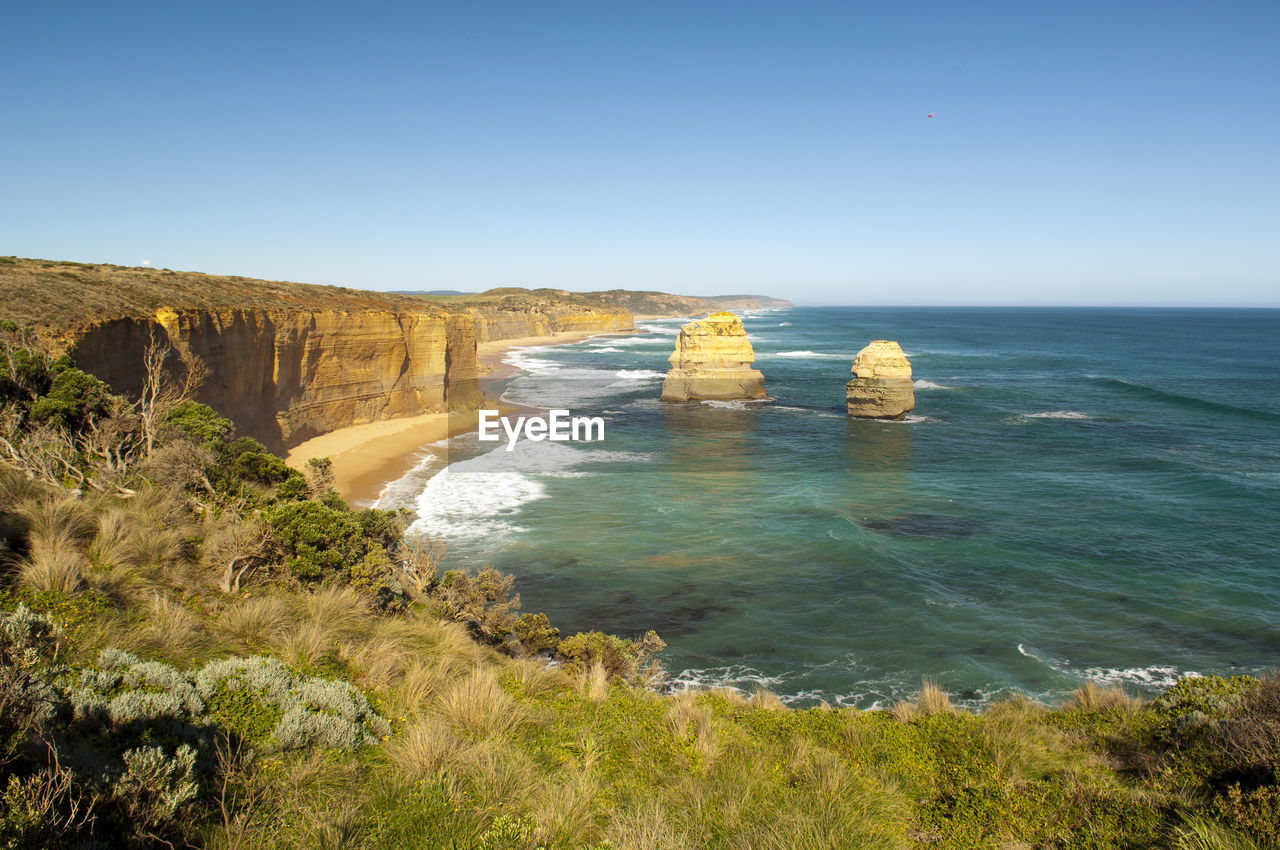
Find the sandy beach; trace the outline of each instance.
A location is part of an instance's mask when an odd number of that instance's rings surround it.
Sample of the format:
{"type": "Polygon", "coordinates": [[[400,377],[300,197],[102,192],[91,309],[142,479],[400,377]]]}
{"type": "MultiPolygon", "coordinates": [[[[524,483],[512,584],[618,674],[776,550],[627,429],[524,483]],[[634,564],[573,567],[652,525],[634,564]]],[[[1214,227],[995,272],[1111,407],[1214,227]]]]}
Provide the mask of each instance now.
{"type": "MultiPolygon", "coordinates": [[[[309,458],[326,457],[332,460],[336,489],[348,503],[357,507],[367,507],[377,499],[386,483],[399,478],[412,469],[424,452],[443,453],[444,449],[430,444],[475,430],[479,412],[473,411],[441,412],[361,424],[339,429],[313,438],[289,450],[284,460],[291,466],[301,469],[309,458]]],[[[511,375],[517,369],[503,361],[503,355],[513,347],[569,344],[602,334],[598,331],[583,331],[485,342],[477,345],[477,362],[482,390],[491,402],[488,406],[507,412],[521,410],[517,407],[496,403],[490,394],[493,383],[511,375]]]]}

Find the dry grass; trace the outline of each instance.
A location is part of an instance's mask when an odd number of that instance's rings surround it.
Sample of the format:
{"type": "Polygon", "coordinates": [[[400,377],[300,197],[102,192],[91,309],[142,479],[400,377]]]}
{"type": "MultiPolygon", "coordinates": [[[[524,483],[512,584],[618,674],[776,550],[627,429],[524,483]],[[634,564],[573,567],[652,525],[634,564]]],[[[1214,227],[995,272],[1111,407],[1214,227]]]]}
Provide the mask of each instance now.
{"type": "Polygon", "coordinates": [[[698,844],[669,816],[665,807],[655,800],[643,802],[638,808],[615,812],[606,828],[605,835],[612,846],[634,850],[685,850],[698,844]]]}
{"type": "Polygon", "coordinates": [[[187,660],[208,647],[209,641],[200,618],[185,607],[158,592],[154,592],[150,608],[143,623],[134,629],[135,647],[139,644],[167,658],[187,660]]]}
{"type": "Polygon", "coordinates": [[[468,744],[456,735],[442,719],[435,717],[423,717],[409,724],[387,747],[387,755],[395,765],[401,777],[409,781],[434,778],[438,773],[455,768],[468,744]]]}
{"type": "Polygon", "coordinates": [[[509,667],[510,672],[515,680],[521,687],[521,692],[525,697],[536,698],[558,690],[571,687],[571,681],[560,669],[549,666],[542,661],[534,659],[519,659],[512,662],[509,667]]]}
{"type": "Polygon", "coordinates": [[[909,722],[918,718],[937,714],[952,713],[956,711],[950,700],[949,694],[934,682],[924,679],[913,701],[899,701],[890,709],[893,716],[902,722],[909,722]]]}
{"type": "Polygon", "coordinates": [[[573,775],[564,783],[545,786],[535,794],[531,804],[531,811],[537,825],[535,836],[539,845],[560,847],[581,846],[595,842],[599,837],[599,829],[593,803],[601,791],[599,781],[592,777],[583,775],[573,775]]]}
{"type": "Polygon", "coordinates": [[[505,746],[500,741],[486,740],[462,750],[459,761],[460,769],[474,784],[478,796],[496,806],[507,805],[514,807],[523,806],[540,788],[537,765],[522,750],[505,746]]]}
{"type": "Polygon", "coordinates": [[[227,607],[216,622],[216,627],[228,639],[242,648],[254,652],[266,645],[276,643],[287,631],[289,625],[288,608],[284,601],[274,596],[265,596],[236,601],[227,607]]]}
{"type": "Polygon", "coordinates": [[[350,587],[327,587],[303,596],[301,600],[306,616],[341,638],[357,636],[363,632],[368,621],[372,619],[368,598],[350,587]]]}
{"type": "Polygon", "coordinates": [[[788,710],[787,706],[777,694],[766,689],[757,689],[748,700],[749,704],[755,707],[773,710],[788,710]]]}
{"type": "Polygon", "coordinates": [[[714,732],[713,718],[709,709],[697,704],[697,693],[690,691],[685,691],[670,697],[668,703],[667,720],[673,734],[682,739],[692,734],[696,750],[705,760],[710,761],[718,755],[719,749],[714,732]]]}
{"type": "Polygon", "coordinates": [[[336,646],[336,634],[315,619],[288,629],[276,638],[274,645],[279,655],[287,664],[304,665],[315,663],[336,646]]]}
{"type": "Polygon", "coordinates": [[[407,712],[418,712],[428,705],[439,701],[454,681],[462,676],[469,667],[466,663],[450,658],[421,659],[407,670],[394,694],[400,708],[407,712]]]}
{"type": "Polygon", "coordinates": [[[608,698],[610,687],[608,673],[600,662],[595,662],[579,676],[578,689],[586,698],[594,702],[601,702],[608,698]]]}
{"type": "Polygon", "coordinates": [[[491,669],[477,668],[453,685],[436,703],[436,712],[458,732],[475,740],[500,736],[518,727],[524,720],[524,713],[501,688],[495,674],[491,669]]]}
{"type": "Polygon", "coordinates": [[[34,591],[52,591],[69,594],[79,591],[85,585],[84,572],[88,562],[80,551],[70,546],[38,546],[32,545],[30,559],[18,563],[19,583],[27,589],[34,591]]]}
{"type": "Polygon", "coordinates": [[[1071,694],[1064,707],[1089,712],[1103,712],[1116,710],[1128,714],[1140,708],[1141,700],[1125,691],[1120,687],[1101,687],[1091,680],[1085,682],[1071,694]]]}

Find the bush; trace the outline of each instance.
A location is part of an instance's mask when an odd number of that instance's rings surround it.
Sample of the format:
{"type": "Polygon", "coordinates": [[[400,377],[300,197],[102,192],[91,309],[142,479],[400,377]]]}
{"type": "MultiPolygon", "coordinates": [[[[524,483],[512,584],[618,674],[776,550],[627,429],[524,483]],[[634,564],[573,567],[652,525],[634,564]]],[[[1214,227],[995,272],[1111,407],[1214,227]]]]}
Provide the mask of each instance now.
{"type": "Polygon", "coordinates": [[[375,591],[385,586],[398,591],[387,552],[398,546],[401,532],[392,512],[369,509],[352,511],[333,507],[314,501],[279,503],[266,511],[265,516],[285,565],[295,578],[305,583],[344,583],[375,591]]]}
{"type": "Polygon", "coordinates": [[[173,432],[170,438],[174,435],[184,435],[203,443],[220,442],[230,433],[232,425],[229,420],[218,416],[208,405],[188,400],[179,404],[170,412],[165,421],[167,428],[173,432]]]}
{"type": "Polygon", "coordinates": [[[12,761],[33,736],[40,733],[47,722],[53,717],[59,702],[59,694],[52,684],[52,678],[58,671],[50,666],[61,631],[48,617],[33,613],[21,602],[13,612],[0,613],[0,765],[12,761]]]}
{"type": "Polygon", "coordinates": [[[67,367],[57,372],[46,394],[36,400],[30,408],[30,419],[36,422],[49,423],[75,431],[80,430],[91,420],[106,415],[109,411],[112,400],[111,390],[106,384],[94,377],[74,367],[67,367]]]}
{"type": "Polygon", "coordinates": [[[610,677],[616,677],[626,681],[635,681],[640,671],[640,664],[646,656],[661,650],[665,645],[655,632],[651,631],[639,640],[630,640],[598,632],[578,633],[560,642],[556,649],[556,657],[573,673],[582,673],[598,663],[610,677]]]}

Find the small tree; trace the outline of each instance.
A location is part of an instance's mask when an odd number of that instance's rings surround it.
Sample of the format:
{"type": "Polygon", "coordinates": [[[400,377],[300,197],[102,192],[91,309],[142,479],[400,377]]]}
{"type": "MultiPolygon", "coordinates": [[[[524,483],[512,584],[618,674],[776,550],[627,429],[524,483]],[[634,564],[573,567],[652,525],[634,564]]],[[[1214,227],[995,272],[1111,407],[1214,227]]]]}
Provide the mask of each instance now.
{"type": "Polygon", "coordinates": [[[145,455],[150,456],[158,440],[161,427],[165,424],[170,414],[184,402],[188,401],[205,379],[207,372],[202,362],[184,345],[178,352],[182,368],[182,383],[175,383],[165,365],[175,348],[166,340],[159,340],[153,327],[148,345],[143,354],[144,383],[138,404],[138,411],[142,427],[145,455]]]}

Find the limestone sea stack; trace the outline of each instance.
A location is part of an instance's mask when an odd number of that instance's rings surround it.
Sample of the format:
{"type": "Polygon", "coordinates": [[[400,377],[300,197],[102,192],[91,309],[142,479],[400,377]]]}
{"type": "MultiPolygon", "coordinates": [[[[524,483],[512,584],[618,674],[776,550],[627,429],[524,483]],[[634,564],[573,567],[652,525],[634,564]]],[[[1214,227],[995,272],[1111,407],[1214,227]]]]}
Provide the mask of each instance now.
{"type": "Polygon", "coordinates": [[[886,340],[874,340],[858,353],[852,364],[853,378],[846,385],[848,412],[850,416],[862,418],[900,420],[915,407],[911,366],[898,342],[886,340]]]}
{"type": "Polygon", "coordinates": [[[732,312],[716,312],[704,319],[686,324],[681,329],[674,352],[669,358],[672,368],[663,382],[661,402],[682,402],[702,400],[760,399],[765,397],[762,372],[751,368],[755,355],[741,322],[732,312]]]}

